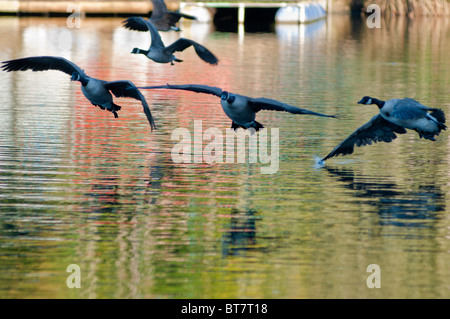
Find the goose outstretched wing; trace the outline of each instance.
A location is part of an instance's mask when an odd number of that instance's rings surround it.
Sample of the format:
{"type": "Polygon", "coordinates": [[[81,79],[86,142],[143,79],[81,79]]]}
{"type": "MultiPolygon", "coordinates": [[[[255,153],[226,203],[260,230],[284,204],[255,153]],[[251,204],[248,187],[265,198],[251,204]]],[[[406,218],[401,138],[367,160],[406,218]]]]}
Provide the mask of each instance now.
{"type": "Polygon", "coordinates": [[[192,40],[184,38],[180,38],[165,48],[165,51],[171,53],[178,52],[182,51],[191,46],[193,46],[198,56],[204,61],[210,64],[216,65],[219,62],[216,56],[204,46],[192,40]]]}
{"type": "Polygon", "coordinates": [[[397,138],[396,133],[401,134],[406,134],[406,129],[390,122],[386,120],[379,114],[375,116],[368,122],[360,127],[344,140],[325,157],[321,160],[324,161],[334,156],[352,154],[354,150],[355,145],[359,147],[372,144],[372,142],[384,142],[388,143],[397,138]]]}
{"type": "Polygon", "coordinates": [[[72,62],[62,57],[50,56],[37,56],[33,57],[29,57],[1,62],[4,64],[1,67],[3,70],[8,72],[13,71],[24,71],[28,70],[37,71],[58,70],[70,75],[74,72],[77,72],[81,74],[85,74],[82,69],[72,62]]]}
{"type": "Polygon", "coordinates": [[[122,81],[113,81],[105,83],[105,88],[109,90],[117,97],[128,97],[136,99],[141,101],[143,107],[144,113],[145,113],[152,130],[156,128],[150,109],[147,103],[145,98],[139,90],[131,81],[124,80],[122,81]]]}
{"type": "Polygon", "coordinates": [[[130,30],[141,31],[150,31],[151,41],[151,47],[157,47],[164,48],[165,46],[160,36],[158,31],[154,25],[149,21],[141,17],[130,17],[123,21],[124,27],[130,29],[130,30]]]}
{"type": "Polygon", "coordinates": [[[282,111],[291,113],[296,114],[307,114],[325,117],[331,117],[335,118],[335,115],[328,115],[304,109],[284,103],[280,102],[276,100],[265,98],[251,98],[248,102],[249,106],[256,112],[263,110],[282,111]]]}

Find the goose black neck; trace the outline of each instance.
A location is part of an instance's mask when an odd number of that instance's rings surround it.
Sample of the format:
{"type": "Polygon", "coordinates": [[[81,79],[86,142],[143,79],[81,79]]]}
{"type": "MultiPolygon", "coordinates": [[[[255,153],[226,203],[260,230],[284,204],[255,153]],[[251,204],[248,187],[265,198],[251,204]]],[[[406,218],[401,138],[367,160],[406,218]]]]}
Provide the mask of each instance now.
{"type": "Polygon", "coordinates": [[[88,79],[85,77],[81,76],[79,80],[82,85],[85,86],[88,84],[88,79]]]}
{"type": "Polygon", "coordinates": [[[229,94],[228,99],[227,97],[227,101],[230,105],[231,104],[235,101],[236,97],[233,95],[229,94]]]}
{"type": "Polygon", "coordinates": [[[380,110],[384,105],[385,103],[385,101],[379,100],[375,98],[372,98],[372,104],[376,104],[380,110]]]}

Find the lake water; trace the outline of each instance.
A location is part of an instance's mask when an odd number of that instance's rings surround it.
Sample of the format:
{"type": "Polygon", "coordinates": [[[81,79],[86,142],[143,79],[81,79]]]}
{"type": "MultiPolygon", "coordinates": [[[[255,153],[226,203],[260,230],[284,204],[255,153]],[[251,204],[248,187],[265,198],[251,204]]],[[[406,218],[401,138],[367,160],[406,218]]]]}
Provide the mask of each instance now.
{"type": "Polygon", "coordinates": [[[139,101],[121,98],[115,102],[123,107],[118,118],[91,105],[82,94],[79,83],[60,71],[0,73],[0,298],[450,298],[450,176],[448,166],[450,147],[448,132],[442,132],[436,142],[423,140],[413,130],[388,144],[382,143],[356,149],[353,155],[329,159],[324,167],[317,167],[315,159],[326,155],[342,140],[377,113],[377,107],[356,104],[366,94],[382,99],[411,97],[430,107],[439,107],[450,115],[450,23],[449,19],[383,20],[381,29],[369,29],[363,20],[353,20],[344,15],[334,15],[310,25],[278,25],[268,33],[220,32],[206,24],[182,24],[183,32],[161,34],[166,45],[183,36],[204,44],[221,59],[217,67],[200,61],[192,48],[175,55],[185,61],[176,65],[158,64],[141,55],[129,54],[134,47],[148,49],[150,35],[121,28],[121,18],[88,18],[81,21],[81,28],[68,29],[64,18],[0,18],[0,61],[36,55],[62,55],[85,69],[88,75],[106,80],[129,79],[139,86],[190,83],[210,85],[254,97],[267,97],[315,111],[340,116],[336,119],[266,111],[257,114],[257,120],[265,125],[269,137],[278,129],[279,166],[274,175],[260,172],[265,163],[206,163],[174,163],[171,153],[178,140],[172,140],[172,133],[179,129],[195,134],[213,128],[225,135],[232,122],[223,112],[217,97],[185,91],[143,90],[154,116],[158,130],[151,132],[139,101]],[[69,289],[67,267],[72,264],[80,266],[81,288],[69,289]],[[368,288],[367,277],[381,273],[373,282],[381,282],[381,288],[368,288]],[[368,265],[379,265],[379,272],[367,272],[368,265]],[[194,120],[201,121],[202,128],[194,127],[194,120]]]}

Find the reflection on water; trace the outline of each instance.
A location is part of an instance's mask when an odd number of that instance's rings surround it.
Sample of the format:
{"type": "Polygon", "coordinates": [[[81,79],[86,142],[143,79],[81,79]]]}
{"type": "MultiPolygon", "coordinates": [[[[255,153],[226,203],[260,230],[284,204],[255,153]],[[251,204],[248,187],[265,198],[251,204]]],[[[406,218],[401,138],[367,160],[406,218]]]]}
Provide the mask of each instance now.
{"type": "Polygon", "coordinates": [[[255,245],[257,244],[256,237],[256,230],[257,212],[252,210],[241,212],[235,209],[232,209],[230,216],[229,228],[224,230],[222,242],[222,253],[224,256],[233,255],[238,255],[242,252],[255,249],[255,245]]]}
{"type": "Polygon", "coordinates": [[[351,193],[357,198],[363,198],[362,202],[374,207],[379,215],[381,225],[392,225],[402,227],[434,227],[437,223],[429,223],[441,217],[440,212],[445,211],[445,196],[437,185],[420,185],[417,191],[406,191],[399,189],[399,186],[380,177],[375,178],[356,174],[351,169],[338,169],[326,167],[327,171],[345,184],[343,186],[355,192],[351,193]]]}
{"type": "Polygon", "coordinates": [[[122,108],[119,120],[90,105],[76,84],[60,71],[0,73],[0,265],[0,297],[117,298],[426,298],[450,296],[450,221],[448,217],[448,135],[444,132],[434,144],[421,140],[414,134],[405,134],[390,144],[382,143],[358,149],[350,156],[332,158],[323,169],[314,169],[314,158],[324,155],[378,111],[355,103],[366,94],[384,99],[407,96],[448,112],[450,73],[448,19],[385,19],[380,30],[367,29],[364,20],[341,16],[332,16],[308,25],[277,25],[269,32],[220,32],[211,25],[191,23],[182,26],[182,33],[162,33],[163,42],[171,43],[181,36],[203,43],[221,59],[217,68],[200,61],[192,49],[178,53],[183,62],[174,66],[157,64],[144,57],[130,54],[132,48],[149,46],[149,34],[124,29],[119,18],[86,18],[79,29],[67,29],[64,18],[0,18],[0,61],[35,55],[61,55],[79,64],[91,76],[107,80],[128,79],[141,86],[169,83],[194,83],[212,85],[250,96],[271,98],[316,111],[340,115],[338,120],[271,112],[259,112],[256,119],[280,131],[280,167],[276,175],[260,175],[260,163],[176,164],[171,160],[172,132],[179,127],[193,131],[193,120],[203,120],[203,130],[214,127],[224,132],[230,125],[215,97],[189,92],[144,91],[158,129],[151,134],[140,104],[130,99],[118,99],[122,108]],[[367,265],[378,263],[383,273],[382,289],[367,289],[367,265]],[[67,265],[77,263],[82,271],[82,289],[67,289],[67,265]]]}
{"type": "Polygon", "coordinates": [[[326,27],[327,21],[324,19],[322,19],[311,23],[298,25],[296,24],[277,24],[275,27],[276,33],[278,38],[283,41],[294,41],[299,38],[301,42],[308,38],[313,39],[316,41],[322,37],[322,38],[326,37],[327,28],[326,27]]]}

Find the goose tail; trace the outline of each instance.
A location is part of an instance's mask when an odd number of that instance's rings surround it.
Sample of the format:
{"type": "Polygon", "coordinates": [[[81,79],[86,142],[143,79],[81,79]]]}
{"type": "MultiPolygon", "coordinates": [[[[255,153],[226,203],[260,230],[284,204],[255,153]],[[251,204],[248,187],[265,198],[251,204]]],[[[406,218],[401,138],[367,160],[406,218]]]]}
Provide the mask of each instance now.
{"type": "Polygon", "coordinates": [[[435,109],[429,114],[433,117],[438,121],[437,125],[438,125],[439,130],[446,130],[446,126],[444,123],[446,122],[445,113],[440,109],[435,109]]]}
{"type": "Polygon", "coordinates": [[[446,120],[445,117],[445,113],[440,109],[432,109],[430,113],[431,114],[427,114],[427,118],[435,123],[437,127],[437,129],[433,131],[426,131],[419,129],[416,128],[415,131],[419,134],[420,138],[424,138],[432,141],[436,141],[435,136],[438,136],[442,130],[446,130],[446,125],[444,124],[446,120]]]}

